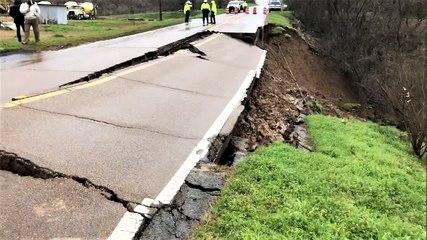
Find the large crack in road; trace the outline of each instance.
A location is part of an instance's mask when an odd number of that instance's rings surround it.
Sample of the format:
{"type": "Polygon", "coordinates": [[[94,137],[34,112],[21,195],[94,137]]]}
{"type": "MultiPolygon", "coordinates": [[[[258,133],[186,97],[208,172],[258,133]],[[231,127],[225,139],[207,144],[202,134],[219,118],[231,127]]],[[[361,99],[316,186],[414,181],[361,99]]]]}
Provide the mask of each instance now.
{"type": "MultiPolygon", "coordinates": [[[[141,214],[133,209],[141,203],[121,198],[115,191],[105,186],[96,184],[87,178],[75,175],[71,175],[60,172],[44,167],[40,166],[28,159],[23,158],[12,152],[0,150],[0,170],[10,172],[18,175],[22,177],[29,177],[43,179],[52,179],[59,178],[71,180],[76,182],[80,185],[85,187],[94,189],[107,200],[120,204],[129,212],[141,214]]],[[[161,56],[167,56],[182,50],[187,50],[195,54],[203,60],[209,60],[205,58],[208,55],[190,43],[211,34],[209,33],[201,33],[164,47],[155,52],[150,52],[139,58],[130,60],[126,62],[100,72],[94,73],[89,75],[85,78],[77,80],[61,86],[60,87],[66,88],[72,85],[77,84],[95,79],[103,74],[108,73],[130,66],[153,60],[161,56]]],[[[17,107],[40,112],[68,117],[72,117],[105,125],[118,128],[135,129],[188,140],[200,140],[199,138],[188,136],[182,136],[153,130],[145,127],[126,125],[111,122],[83,116],[46,110],[31,106],[21,104],[17,107]]],[[[203,190],[187,181],[186,184],[193,188],[203,190]]],[[[189,92],[184,89],[176,89],[176,90],[189,92]]],[[[221,97],[213,95],[208,95],[212,97],[221,97]]],[[[124,79],[126,80],[133,81],[132,79],[124,79]]],[[[201,93],[193,92],[196,95],[201,93]]],[[[151,84],[149,83],[139,82],[145,84],[151,84]]],[[[215,142],[212,138],[210,141],[215,142]]]]}
{"type": "Polygon", "coordinates": [[[94,183],[90,180],[86,178],[74,175],[70,175],[55,171],[46,167],[42,167],[38,165],[27,159],[20,157],[16,154],[2,150],[0,150],[0,170],[10,172],[18,175],[22,177],[30,177],[44,179],[44,180],[49,179],[62,178],[72,180],[87,188],[92,188],[99,192],[103,197],[110,201],[121,204],[125,208],[130,212],[134,212],[134,206],[138,204],[137,202],[128,200],[122,198],[113,190],[105,186],[99,185],[94,183]]]}
{"type": "Polygon", "coordinates": [[[139,64],[148,62],[157,59],[158,57],[170,55],[178,51],[183,49],[187,49],[204,57],[204,53],[193,46],[190,43],[204,38],[212,34],[211,32],[205,31],[204,32],[200,32],[191,36],[175,42],[166,45],[159,48],[155,51],[148,52],[143,55],[115,65],[110,67],[90,74],[86,76],[71,82],[62,85],[58,88],[65,88],[70,86],[76,84],[89,81],[100,77],[104,74],[111,73],[118,70],[133,66],[139,64]]]}
{"type": "MultiPolygon", "coordinates": [[[[172,218],[171,227],[174,230],[166,231],[176,238],[182,238],[187,235],[191,230],[200,220],[203,214],[208,210],[213,199],[219,195],[222,187],[223,182],[222,177],[217,174],[213,175],[208,171],[201,174],[194,170],[186,179],[174,201],[174,205],[163,206],[153,220],[144,233],[143,239],[149,239],[150,229],[157,227],[157,219],[167,225],[169,220],[165,222],[164,218],[172,218]],[[213,184],[210,184],[212,180],[217,182],[213,184]]],[[[101,195],[108,200],[122,205],[128,212],[135,213],[145,216],[139,212],[136,212],[134,207],[140,203],[120,198],[116,191],[102,185],[95,184],[90,180],[86,178],[74,175],[70,175],[55,171],[51,169],[40,166],[29,160],[21,157],[14,153],[0,150],[0,170],[10,172],[22,176],[26,176],[43,179],[52,179],[59,178],[72,180],[87,188],[95,189],[101,195]]],[[[37,111],[69,117],[79,118],[84,120],[119,128],[136,129],[162,134],[183,139],[196,140],[201,139],[184,136],[178,136],[162,132],[152,131],[143,127],[119,124],[93,118],[47,110],[25,105],[20,105],[20,107],[37,111]]],[[[159,56],[166,56],[180,50],[187,50],[198,55],[201,60],[210,60],[204,56],[207,55],[188,42],[184,42],[170,47],[166,50],[160,50],[151,56],[153,60],[159,56]]],[[[209,139],[210,145],[209,153],[207,157],[209,162],[220,157],[224,149],[224,145],[228,144],[228,135],[219,135],[213,139],[209,139]]],[[[70,83],[71,85],[90,80],[104,73],[99,73],[87,78],[70,83]]],[[[134,65],[140,63],[132,60],[126,64],[134,65]]],[[[121,65],[114,69],[110,69],[111,72],[125,65],[121,65]]],[[[158,239],[158,235],[155,234],[153,239],[158,239]]],[[[159,228],[155,231],[163,231],[159,225],[159,228]]],[[[253,85],[246,91],[250,92],[253,85]]],[[[240,103],[243,105],[247,98],[240,103]]],[[[122,79],[133,81],[132,79],[126,79],[122,79]]],[[[146,225],[141,228],[145,229],[146,225]]]]}

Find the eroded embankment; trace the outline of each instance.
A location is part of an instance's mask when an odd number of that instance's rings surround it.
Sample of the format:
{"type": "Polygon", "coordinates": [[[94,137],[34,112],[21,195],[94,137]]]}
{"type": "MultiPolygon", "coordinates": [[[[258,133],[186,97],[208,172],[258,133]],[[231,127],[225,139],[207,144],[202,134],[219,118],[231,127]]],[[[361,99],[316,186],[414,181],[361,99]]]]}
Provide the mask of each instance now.
{"type": "MultiPolygon", "coordinates": [[[[217,144],[228,145],[218,163],[229,165],[241,160],[249,153],[261,146],[267,145],[274,141],[286,142],[307,151],[312,151],[304,125],[304,117],[309,114],[318,113],[323,113],[342,116],[348,114],[340,106],[345,103],[356,101],[357,97],[353,93],[345,78],[335,68],[313,52],[312,48],[294,32],[284,35],[270,35],[263,44],[268,53],[261,76],[254,82],[253,89],[244,103],[245,108],[230,136],[222,136],[217,144]]],[[[145,230],[139,233],[138,239],[184,239],[188,238],[201,219],[209,210],[209,205],[220,193],[221,187],[229,169],[225,167],[215,167],[209,171],[202,171],[211,159],[194,169],[197,174],[216,174],[207,178],[219,183],[213,188],[201,187],[206,180],[200,181],[195,185],[190,183],[194,172],[187,179],[172,204],[159,211],[145,230]]]]}
{"type": "Polygon", "coordinates": [[[341,107],[347,103],[353,103],[357,101],[357,97],[354,93],[353,88],[342,74],[338,71],[336,66],[320,57],[297,33],[290,31],[289,33],[276,35],[269,33],[264,46],[268,52],[261,77],[254,87],[243,114],[235,132],[232,143],[237,143],[232,146],[237,151],[237,155],[240,159],[243,151],[254,151],[257,147],[269,144],[274,141],[286,142],[303,149],[311,151],[304,127],[304,117],[309,114],[320,113],[341,116],[353,113],[351,108],[348,113],[341,107]]]}
{"type": "MultiPolygon", "coordinates": [[[[209,211],[210,205],[220,193],[224,180],[229,168],[216,166],[215,163],[230,165],[239,160],[243,159],[245,155],[254,150],[259,146],[266,145],[274,141],[281,141],[290,143],[307,151],[311,151],[303,124],[306,115],[321,111],[321,107],[315,97],[301,85],[298,78],[302,75],[298,72],[294,74],[294,67],[302,60],[307,59],[307,55],[313,54],[308,46],[295,34],[290,38],[283,35],[272,37],[262,45],[268,50],[267,57],[260,79],[255,79],[252,87],[248,92],[248,96],[242,103],[244,108],[230,134],[225,136],[221,135],[212,143],[210,154],[196,166],[187,178],[184,184],[170,205],[161,207],[149,223],[140,230],[137,239],[184,239],[188,238],[205,214],[209,211]],[[194,181],[196,175],[199,180],[194,181]],[[220,158],[217,157],[220,151],[220,158]]],[[[309,71],[306,76],[314,79],[318,73],[309,71]]],[[[325,79],[331,77],[325,72],[325,79]]]]}
{"type": "MultiPolygon", "coordinates": [[[[284,141],[307,150],[311,149],[305,138],[305,132],[303,126],[304,116],[316,112],[326,112],[339,115],[342,111],[334,105],[334,100],[351,101],[353,96],[345,94],[342,77],[311,51],[307,44],[296,35],[288,35],[270,36],[263,46],[268,50],[267,58],[260,78],[254,81],[253,90],[248,92],[249,96],[242,103],[244,110],[233,130],[229,135],[220,135],[211,145],[211,152],[188,176],[172,204],[158,207],[152,219],[142,225],[136,239],[184,239],[191,235],[193,230],[208,211],[211,203],[219,195],[228,169],[214,164],[222,154],[220,164],[231,164],[236,160],[242,159],[248,152],[254,151],[257,147],[268,144],[274,141],[284,141]],[[225,151],[224,146],[229,146],[225,151]]],[[[87,179],[76,176],[70,176],[37,166],[29,161],[5,152],[15,159],[9,164],[4,164],[0,170],[10,171],[23,176],[29,176],[43,178],[67,178],[78,182],[84,186],[99,189],[101,194],[111,200],[116,199],[132,213],[131,201],[120,199],[113,191],[102,186],[98,186],[87,179]]],[[[198,51],[188,43],[196,39],[187,39],[187,42],[171,46],[161,51],[166,55],[183,48],[198,51]]],[[[137,64],[150,58],[131,60],[121,65],[97,74],[113,71],[131,64],[137,64]]],[[[74,83],[91,80],[90,76],[86,79],[81,79],[74,83]]],[[[155,53],[152,57],[157,57],[159,53],[155,53]]]]}
{"type": "MultiPolygon", "coordinates": [[[[202,217],[204,212],[209,211],[210,203],[219,193],[223,182],[223,177],[221,173],[211,168],[211,162],[216,162],[226,144],[229,134],[220,134],[215,140],[211,141],[211,150],[208,155],[206,160],[191,172],[175,199],[175,205],[157,206],[147,206],[156,210],[160,210],[158,216],[172,216],[168,213],[173,213],[175,230],[174,236],[187,236],[188,232],[183,233],[181,229],[183,225],[188,226],[189,232],[202,217]],[[175,226],[179,226],[178,230],[175,226]]],[[[0,167],[0,171],[7,171],[20,176],[13,176],[17,178],[22,177],[44,179],[60,179],[63,181],[77,182],[80,186],[93,189],[108,200],[121,204],[129,212],[136,213],[145,218],[148,215],[135,210],[140,204],[130,200],[119,197],[116,190],[99,185],[88,179],[81,176],[69,175],[65,173],[61,173],[54,169],[49,169],[44,166],[37,165],[35,159],[26,159],[11,152],[1,151],[0,154],[1,158],[0,167]]],[[[153,58],[159,54],[166,55],[170,54],[181,49],[187,49],[202,56],[205,54],[189,43],[197,39],[192,38],[173,46],[169,46],[154,55],[153,58]]],[[[91,118],[60,113],[60,115],[70,117],[75,117],[98,123],[121,128],[129,128],[129,126],[120,125],[91,118]]],[[[142,57],[138,60],[135,59],[98,73],[100,75],[109,71],[113,71],[131,64],[137,64],[144,61],[148,61],[149,57],[145,59],[142,57]]],[[[70,84],[77,84],[98,76],[95,74],[83,79],[80,79],[70,84]]],[[[155,218],[148,228],[151,226],[156,226],[155,218]]],[[[145,221],[140,228],[145,228],[147,225],[145,221]]],[[[240,98],[236,101],[236,105],[240,102],[240,98]]],[[[202,35],[197,38],[201,38],[207,35],[202,35]]],[[[59,113],[48,112],[54,114],[59,113]]]]}

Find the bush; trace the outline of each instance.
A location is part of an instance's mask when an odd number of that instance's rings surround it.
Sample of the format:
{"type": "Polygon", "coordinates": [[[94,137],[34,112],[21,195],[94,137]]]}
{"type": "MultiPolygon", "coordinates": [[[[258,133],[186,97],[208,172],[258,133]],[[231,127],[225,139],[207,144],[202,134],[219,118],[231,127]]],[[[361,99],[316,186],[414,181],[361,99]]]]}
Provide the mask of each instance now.
{"type": "Polygon", "coordinates": [[[415,154],[421,158],[426,152],[427,113],[427,82],[424,68],[427,61],[425,52],[426,47],[425,43],[427,3],[423,0],[362,0],[358,1],[338,0],[291,0],[289,5],[307,29],[312,30],[322,38],[320,49],[323,53],[338,63],[344,72],[348,73],[359,88],[360,93],[366,97],[367,101],[375,103],[376,108],[384,112],[393,112],[400,123],[410,134],[411,140],[415,154]]]}

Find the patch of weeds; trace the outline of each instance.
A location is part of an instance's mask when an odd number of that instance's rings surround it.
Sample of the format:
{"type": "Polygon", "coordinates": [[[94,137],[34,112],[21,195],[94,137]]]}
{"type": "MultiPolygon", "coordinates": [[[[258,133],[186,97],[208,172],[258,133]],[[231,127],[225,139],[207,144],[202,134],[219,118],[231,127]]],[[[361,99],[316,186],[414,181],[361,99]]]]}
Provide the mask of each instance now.
{"type": "Polygon", "coordinates": [[[51,37],[62,38],[66,37],[65,36],[61,34],[55,34],[51,37]]]}
{"type": "Polygon", "coordinates": [[[286,32],[286,29],[285,28],[280,26],[277,26],[273,28],[272,33],[275,34],[281,35],[282,34],[286,32]]]}
{"type": "Polygon", "coordinates": [[[316,101],[309,101],[308,100],[307,105],[312,111],[319,113],[322,113],[324,109],[322,105],[316,101]]]}
{"type": "Polygon", "coordinates": [[[295,30],[290,20],[292,17],[292,12],[288,11],[283,11],[285,12],[279,11],[277,12],[272,12],[267,15],[267,19],[268,23],[275,26],[279,26],[284,28],[285,29],[295,30]]]}
{"type": "Polygon", "coordinates": [[[362,105],[358,103],[344,103],[342,106],[343,109],[349,112],[352,111],[354,111],[360,109],[362,105]]]}

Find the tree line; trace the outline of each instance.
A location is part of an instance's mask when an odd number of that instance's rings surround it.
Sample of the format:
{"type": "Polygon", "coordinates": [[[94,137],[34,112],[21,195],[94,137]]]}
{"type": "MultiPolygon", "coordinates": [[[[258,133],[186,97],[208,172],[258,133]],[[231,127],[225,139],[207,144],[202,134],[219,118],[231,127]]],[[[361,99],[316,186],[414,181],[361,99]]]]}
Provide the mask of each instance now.
{"type": "Polygon", "coordinates": [[[426,51],[426,24],[427,4],[426,0],[291,0],[289,5],[305,28],[321,39],[318,43],[321,53],[338,63],[342,71],[348,75],[357,87],[360,94],[379,111],[392,113],[398,120],[400,126],[409,132],[414,153],[421,158],[427,153],[427,90],[426,67],[427,62],[426,51]]]}

